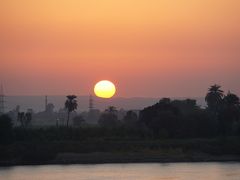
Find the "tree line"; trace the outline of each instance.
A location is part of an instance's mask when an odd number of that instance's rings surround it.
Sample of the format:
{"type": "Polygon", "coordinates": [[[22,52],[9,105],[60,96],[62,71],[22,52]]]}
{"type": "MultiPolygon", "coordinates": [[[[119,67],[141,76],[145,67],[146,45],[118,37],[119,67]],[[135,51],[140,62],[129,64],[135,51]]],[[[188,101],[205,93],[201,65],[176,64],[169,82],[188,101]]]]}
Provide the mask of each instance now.
{"type": "Polygon", "coordinates": [[[159,102],[140,111],[139,116],[133,111],[128,111],[122,121],[118,121],[116,113],[117,111],[114,107],[110,107],[100,116],[99,123],[100,126],[110,128],[123,126],[127,128],[144,129],[149,132],[154,137],[178,138],[180,137],[184,138],[204,137],[227,136],[240,135],[240,104],[239,97],[229,91],[226,96],[220,86],[215,84],[209,88],[205,98],[207,105],[205,109],[197,105],[196,100],[192,99],[178,100],[172,100],[169,98],[162,98],[159,102]]]}
{"type": "Polygon", "coordinates": [[[239,98],[236,94],[229,92],[225,95],[220,85],[214,85],[209,88],[205,98],[207,105],[206,109],[197,105],[196,100],[192,99],[178,100],[172,100],[169,98],[162,98],[160,101],[153,105],[145,108],[140,111],[138,115],[135,111],[128,111],[122,119],[118,119],[116,108],[112,106],[106,109],[100,116],[98,121],[98,125],[94,126],[87,125],[82,117],[78,118],[81,120],[80,127],[76,128],[70,126],[69,123],[71,112],[75,111],[78,107],[77,96],[73,95],[68,95],[65,103],[65,107],[67,110],[67,127],[54,127],[42,129],[33,129],[25,128],[25,126],[13,128],[10,118],[6,115],[2,115],[0,118],[0,141],[4,142],[10,139],[17,140],[34,139],[45,139],[58,140],[62,139],[69,140],[77,140],[91,138],[111,137],[120,138],[139,138],[137,139],[147,138],[203,138],[223,136],[240,136],[240,102],[239,98]]]}

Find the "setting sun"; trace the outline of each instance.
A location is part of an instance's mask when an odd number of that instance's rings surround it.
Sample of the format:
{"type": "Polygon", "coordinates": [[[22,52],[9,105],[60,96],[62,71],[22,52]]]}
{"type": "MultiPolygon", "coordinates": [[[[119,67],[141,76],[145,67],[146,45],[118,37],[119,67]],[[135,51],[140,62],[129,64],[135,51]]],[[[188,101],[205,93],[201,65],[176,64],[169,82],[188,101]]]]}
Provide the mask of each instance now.
{"type": "Polygon", "coordinates": [[[95,85],[94,90],[96,96],[103,98],[110,98],[115,94],[116,90],[115,85],[111,82],[107,80],[104,80],[100,81],[95,85]]]}

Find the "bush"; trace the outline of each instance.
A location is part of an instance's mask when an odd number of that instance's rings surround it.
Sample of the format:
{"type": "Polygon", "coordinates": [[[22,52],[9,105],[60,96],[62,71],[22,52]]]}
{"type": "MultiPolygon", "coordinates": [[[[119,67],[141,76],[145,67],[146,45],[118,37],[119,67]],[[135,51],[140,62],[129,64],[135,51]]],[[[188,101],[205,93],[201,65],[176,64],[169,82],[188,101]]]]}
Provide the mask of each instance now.
{"type": "Polygon", "coordinates": [[[0,144],[3,144],[11,142],[12,138],[12,122],[11,118],[6,115],[2,115],[1,117],[0,115],[0,144]]]}

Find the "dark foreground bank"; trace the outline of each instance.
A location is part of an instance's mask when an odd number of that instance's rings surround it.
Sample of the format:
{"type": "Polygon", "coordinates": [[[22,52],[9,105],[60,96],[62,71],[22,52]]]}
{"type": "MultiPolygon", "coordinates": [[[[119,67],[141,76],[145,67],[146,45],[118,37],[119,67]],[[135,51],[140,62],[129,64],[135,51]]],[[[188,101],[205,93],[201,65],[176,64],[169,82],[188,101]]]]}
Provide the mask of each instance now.
{"type": "Polygon", "coordinates": [[[68,153],[58,154],[55,159],[47,161],[29,161],[15,160],[1,161],[0,166],[5,166],[28,165],[39,165],[62,164],[94,164],[117,163],[162,163],[185,162],[240,162],[240,155],[228,155],[216,156],[205,154],[184,155],[168,156],[163,155],[159,154],[151,155],[152,154],[137,153],[133,154],[133,153],[120,154],[108,153],[92,153],[84,154],[68,153]]]}
{"type": "Polygon", "coordinates": [[[58,164],[85,164],[108,163],[128,163],[159,162],[203,162],[222,161],[220,162],[229,161],[240,161],[240,141],[239,137],[224,137],[226,138],[202,139],[179,139],[157,140],[130,140],[108,139],[97,139],[89,141],[62,141],[40,142],[15,142],[11,144],[0,146],[0,166],[23,165],[58,164]]]}

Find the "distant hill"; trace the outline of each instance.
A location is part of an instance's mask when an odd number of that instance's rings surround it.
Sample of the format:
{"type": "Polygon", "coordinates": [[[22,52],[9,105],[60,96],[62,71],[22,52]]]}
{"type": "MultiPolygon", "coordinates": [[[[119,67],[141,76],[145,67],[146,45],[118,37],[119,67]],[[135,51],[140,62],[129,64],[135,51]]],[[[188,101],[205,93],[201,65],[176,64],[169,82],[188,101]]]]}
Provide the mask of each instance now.
{"type": "MultiPolygon", "coordinates": [[[[162,98],[158,98],[136,97],[128,98],[122,97],[118,97],[109,99],[105,99],[94,97],[93,96],[94,103],[94,107],[97,109],[103,110],[107,108],[109,106],[115,106],[119,109],[120,109],[122,108],[126,110],[131,109],[137,110],[135,109],[142,109],[147,106],[152,105],[160,100],[162,98]]],[[[20,110],[25,112],[28,108],[32,108],[35,112],[43,111],[45,108],[45,96],[8,96],[4,99],[6,99],[6,110],[9,111],[13,109],[18,105],[20,105],[20,110]]],[[[64,103],[67,97],[63,96],[48,96],[48,103],[53,103],[55,107],[55,111],[58,111],[59,109],[64,107],[64,103]]],[[[79,103],[78,111],[87,111],[89,106],[89,96],[78,96],[78,105],[79,103]]],[[[206,104],[204,100],[204,98],[199,97],[197,98],[192,98],[197,100],[198,105],[202,106],[206,106],[206,104]]],[[[180,98],[171,98],[174,99],[187,99],[182,97],[180,98]]]]}

